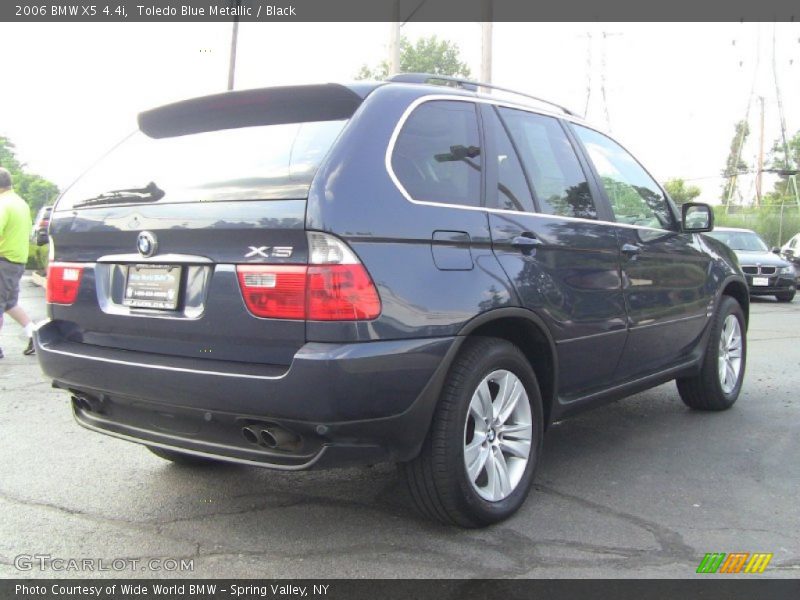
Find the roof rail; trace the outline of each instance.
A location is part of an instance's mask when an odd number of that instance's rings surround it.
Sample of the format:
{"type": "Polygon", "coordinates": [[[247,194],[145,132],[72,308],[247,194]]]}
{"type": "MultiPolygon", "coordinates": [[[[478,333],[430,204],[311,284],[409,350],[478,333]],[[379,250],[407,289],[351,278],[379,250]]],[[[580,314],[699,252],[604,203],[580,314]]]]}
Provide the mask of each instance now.
{"type": "Polygon", "coordinates": [[[464,79],[450,76],[420,73],[400,73],[387,78],[388,82],[431,84],[435,85],[440,82],[447,86],[461,88],[470,91],[477,92],[479,87],[501,91],[513,94],[537,101],[557,108],[567,114],[573,116],[581,116],[565,107],[545,99],[507,88],[491,84],[464,79]]]}

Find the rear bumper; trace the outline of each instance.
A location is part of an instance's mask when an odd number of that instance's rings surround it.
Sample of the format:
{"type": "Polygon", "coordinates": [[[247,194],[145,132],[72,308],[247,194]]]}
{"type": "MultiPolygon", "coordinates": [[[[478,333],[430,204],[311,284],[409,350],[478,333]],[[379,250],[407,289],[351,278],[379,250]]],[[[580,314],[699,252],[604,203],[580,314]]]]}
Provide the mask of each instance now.
{"type": "Polygon", "coordinates": [[[131,441],[239,462],[283,469],[298,469],[384,460],[408,460],[418,453],[427,432],[449,359],[458,344],[454,337],[347,344],[308,343],[300,349],[289,367],[184,358],[98,347],[71,340],[58,321],[46,322],[35,335],[39,364],[56,386],[72,391],[74,416],[85,427],[131,441]],[[300,440],[284,448],[271,448],[244,438],[243,427],[274,427],[300,440]]]}

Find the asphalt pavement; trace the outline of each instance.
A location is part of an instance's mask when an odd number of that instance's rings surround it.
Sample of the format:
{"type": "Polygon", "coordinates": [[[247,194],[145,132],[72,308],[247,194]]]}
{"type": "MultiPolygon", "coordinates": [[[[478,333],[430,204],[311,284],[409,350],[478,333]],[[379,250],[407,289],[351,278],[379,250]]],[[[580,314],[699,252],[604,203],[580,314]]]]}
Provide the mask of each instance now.
{"type": "MultiPolygon", "coordinates": [[[[468,531],[441,526],[418,517],[394,465],[293,474],[228,465],[184,469],[155,457],[142,447],[84,430],[72,420],[67,392],[51,389],[34,358],[21,355],[26,342],[19,327],[7,317],[0,341],[6,356],[0,364],[0,577],[458,577],[692,577],[706,552],[763,552],[775,554],[762,577],[799,577],[800,566],[800,295],[791,305],[760,299],[752,303],[747,372],[743,391],[734,409],[718,414],[692,412],[683,405],[671,383],[554,425],[546,436],[542,463],[528,501],[514,518],[488,529],[468,531]],[[68,560],[87,561],[96,571],[80,571],[68,560]],[[180,560],[193,570],[179,571],[180,560]]],[[[22,304],[36,319],[44,318],[43,291],[27,278],[22,283],[22,304]]]]}

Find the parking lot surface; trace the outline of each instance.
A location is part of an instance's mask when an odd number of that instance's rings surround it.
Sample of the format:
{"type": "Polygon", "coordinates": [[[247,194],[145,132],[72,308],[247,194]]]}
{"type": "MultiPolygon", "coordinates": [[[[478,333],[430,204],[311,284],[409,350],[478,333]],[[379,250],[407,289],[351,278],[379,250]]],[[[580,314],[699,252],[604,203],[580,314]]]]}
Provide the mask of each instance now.
{"type": "MultiPolygon", "coordinates": [[[[87,431],[72,422],[67,392],[51,389],[34,358],[21,355],[25,342],[17,325],[7,318],[0,340],[6,356],[0,363],[0,576],[9,577],[496,577],[692,577],[705,552],[767,552],[775,555],[762,577],[799,577],[800,573],[800,309],[800,297],[790,304],[758,299],[752,304],[747,371],[743,392],[732,410],[716,414],[689,411],[671,383],[554,425],[545,437],[543,460],[527,503],[512,519],[486,530],[465,531],[430,523],[414,513],[404,485],[393,465],[330,471],[286,473],[228,465],[189,469],[172,465],[150,454],[142,447],[87,431]],[[96,572],[31,568],[18,556],[46,555],[60,559],[94,559],[95,568],[108,567],[114,559],[137,560],[137,567],[96,572]],[[147,563],[151,559],[187,559],[194,570],[179,572],[147,563]]],[[[43,291],[27,278],[22,283],[22,304],[36,319],[44,317],[43,291]]]]}

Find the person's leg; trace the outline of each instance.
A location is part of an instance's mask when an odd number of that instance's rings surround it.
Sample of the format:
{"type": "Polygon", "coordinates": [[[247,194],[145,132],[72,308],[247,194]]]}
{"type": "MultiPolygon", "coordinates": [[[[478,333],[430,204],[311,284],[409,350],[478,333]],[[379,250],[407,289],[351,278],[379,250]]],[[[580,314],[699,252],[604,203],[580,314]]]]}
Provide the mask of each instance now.
{"type": "Polygon", "coordinates": [[[18,303],[19,289],[19,283],[24,271],[24,265],[13,265],[9,266],[9,263],[0,263],[2,266],[2,282],[0,286],[4,289],[2,293],[5,309],[5,313],[9,315],[23,327],[26,335],[29,339],[27,347],[23,352],[26,355],[32,355],[35,351],[32,338],[34,327],[33,323],[24,310],[18,303]]]}
{"type": "MultiPolygon", "coordinates": [[[[4,311],[10,303],[10,301],[12,294],[12,272],[11,265],[3,261],[0,261],[0,331],[2,330],[3,324],[3,319],[4,311]]],[[[2,349],[0,349],[0,358],[3,357],[2,349]]]]}
{"type": "Polygon", "coordinates": [[[13,318],[21,326],[25,329],[25,333],[30,337],[32,334],[33,328],[33,324],[24,309],[18,304],[13,307],[6,310],[6,314],[13,318]]]}
{"type": "Polygon", "coordinates": [[[20,305],[16,304],[15,306],[6,310],[6,314],[10,316],[21,325],[24,329],[25,334],[28,338],[28,344],[22,354],[31,355],[35,353],[32,336],[33,336],[34,324],[20,305]]]}

